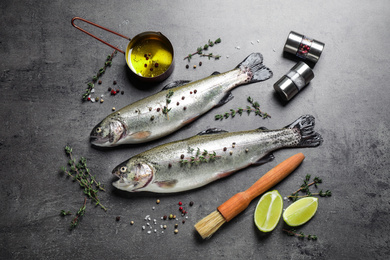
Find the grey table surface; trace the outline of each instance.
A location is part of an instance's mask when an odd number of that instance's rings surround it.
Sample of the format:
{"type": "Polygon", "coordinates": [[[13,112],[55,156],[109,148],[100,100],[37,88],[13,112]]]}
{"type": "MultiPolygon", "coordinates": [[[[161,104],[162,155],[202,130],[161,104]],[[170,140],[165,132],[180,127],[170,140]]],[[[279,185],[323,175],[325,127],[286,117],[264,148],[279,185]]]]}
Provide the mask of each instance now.
{"type": "MultiPolygon", "coordinates": [[[[2,200],[0,214],[0,259],[317,259],[387,259],[389,253],[389,201],[389,113],[389,83],[390,2],[385,0],[365,1],[340,0],[320,1],[92,1],[19,1],[1,0],[0,5],[0,89],[2,129],[0,133],[0,196],[2,200]],[[116,179],[110,174],[113,167],[132,156],[163,143],[190,137],[207,128],[215,127],[233,131],[254,129],[261,126],[278,130],[305,113],[316,117],[316,129],[324,138],[324,144],[316,148],[283,149],[275,152],[275,160],[261,166],[248,168],[199,189],[168,195],[119,193],[111,184],[116,179]],[[166,137],[149,143],[109,149],[97,149],[89,144],[90,130],[115,107],[119,108],[157,92],[166,84],[174,80],[195,80],[203,78],[214,72],[231,70],[251,52],[262,52],[265,63],[275,74],[268,81],[242,86],[233,90],[234,100],[211,111],[189,125],[166,137]],[[297,152],[303,152],[307,158],[294,173],[275,187],[285,197],[298,188],[306,174],[323,178],[319,188],[332,191],[331,198],[320,198],[318,212],[312,220],[297,230],[318,236],[317,242],[290,237],[283,233],[283,220],[270,234],[262,234],[253,224],[253,215],[258,199],[254,200],[245,211],[224,226],[209,240],[202,241],[192,226],[237,192],[243,191],[270,169],[297,152]],[[170,39],[175,49],[175,70],[165,82],[147,88],[131,80],[125,60],[119,53],[102,78],[102,84],[96,86],[95,96],[104,95],[104,103],[82,102],[81,97],[88,83],[101,66],[111,49],[72,27],[70,21],[75,16],[82,17],[132,37],[144,31],[161,31],[170,39]],[[314,69],[315,77],[307,87],[287,104],[281,102],[272,85],[298,61],[283,55],[283,46],[291,29],[325,43],[325,49],[314,69]],[[60,210],[78,211],[84,201],[83,191],[60,172],[60,168],[68,162],[63,148],[67,144],[71,146],[76,157],[86,156],[90,170],[106,187],[106,192],[100,193],[101,202],[108,208],[107,212],[88,203],[85,216],[72,232],[68,229],[72,216],[60,217],[60,210]],[[273,118],[264,120],[252,115],[219,121],[214,120],[215,115],[246,104],[248,95],[254,98],[273,118]],[[208,41],[220,37],[223,42],[209,50],[222,56],[218,61],[194,56],[187,70],[185,56],[208,41]],[[162,221],[161,216],[172,213],[177,215],[179,201],[183,202],[188,211],[185,224],[181,223],[182,217],[178,214],[179,234],[173,234],[174,222],[162,221]],[[110,96],[107,91],[115,79],[124,95],[110,96]],[[204,64],[193,69],[200,60],[204,64]],[[152,221],[144,221],[148,214],[152,221]],[[167,224],[166,232],[160,227],[167,224]]],[[[123,49],[128,41],[90,27],[84,26],[123,49]]],[[[292,202],[284,200],[284,208],[292,202]]]]}

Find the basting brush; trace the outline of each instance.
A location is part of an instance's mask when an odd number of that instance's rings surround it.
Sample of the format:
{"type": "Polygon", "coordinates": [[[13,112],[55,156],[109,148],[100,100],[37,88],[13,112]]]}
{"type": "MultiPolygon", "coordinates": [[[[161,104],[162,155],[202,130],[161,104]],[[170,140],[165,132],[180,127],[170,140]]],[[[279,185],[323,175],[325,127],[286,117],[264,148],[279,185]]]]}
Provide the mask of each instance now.
{"type": "Polygon", "coordinates": [[[299,166],[305,157],[301,152],[292,156],[276,166],[264,175],[249,188],[245,191],[236,194],[217,208],[217,210],[213,212],[195,224],[195,228],[203,239],[209,238],[226,222],[228,222],[248,207],[251,201],[278,183],[286,177],[299,166]]]}

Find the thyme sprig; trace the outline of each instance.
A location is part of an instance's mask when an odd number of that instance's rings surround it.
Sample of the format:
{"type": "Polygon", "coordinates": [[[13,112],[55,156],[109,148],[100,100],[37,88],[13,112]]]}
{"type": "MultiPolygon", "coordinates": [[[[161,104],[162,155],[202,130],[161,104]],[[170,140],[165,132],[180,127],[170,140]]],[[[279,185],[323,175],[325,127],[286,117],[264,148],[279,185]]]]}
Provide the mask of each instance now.
{"type": "Polygon", "coordinates": [[[173,108],[168,108],[168,106],[171,102],[171,99],[169,99],[173,96],[174,92],[175,91],[169,90],[168,94],[166,96],[166,106],[164,106],[164,108],[162,110],[163,114],[166,114],[167,116],[168,121],[169,119],[169,117],[168,112],[173,108]]]}
{"type": "Polygon", "coordinates": [[[63,167],[60,169],[75,181],[79,183],[80,187],[84,189],[84,194],[86,195],[104,210],[108,210],[100,203],[98,196],[98,190],[105,191],[104,187],[100,182],[96,181],[96,177],[92,175],[90,171],[87,167],[86,158],[81,157],[79,162],[77,163],[73,156],[72,152],[72,148],[68,146],[65,146],[65,153],[69,158],[68,165],[71,169],[67,169],[63,167]]]}
{"type": "Polygon", "coordinates": [[[86,204],[87,198],[84,198],[84,203],[81,208],[80,208],[76,214],[76,215],[73,219],[70,225],[70,229],[74,229],[79,223],[82,216],[84,216],[86,208],[86,204]]]}
{"type": "MultiPolygon", "coordinates": [[[[208,151],[204,149],[205,150],[201,151],[200,148],[197,148],[195,156],[191,156],[187,159],[184,159],[184,158],[180,160],[180,163],[182,166],[187,164],[194,165],[198,165],[201,163],[206,163],[215,161],[219,156],[217,156],[215,151],[211,152],[208,151]]],[[[193,148],[188,147],[188,151],[191,155],[195,149],[193,148]]]]}
{"type": "Polygon", "coordinates": [[[61,211],[60,215],[63,216],[71,215],[72,213],[69,211],[61,210],[61,211]]]}
{"type": "Polygon", "coordinates": [[[200,54],[201,57],[208,57],[209,61],[212,57],[213,58],[216,60],[220,58],[222,56],[218,55],[213,55],[213,53],[208,53],[210,54],[200,54]]]}
{"type": "Polygon", "coordinates": [[[215,120],[221,120],[226,119],[230,117],[234,118],[238,113],[241,116],[245,111],[249,116],[253,111],[255,114],[255,115],[259,116],[264,119],[268,118],[272,118],[271,117],[268,113],[265,112],[264,114],[260,109],[260,104],[256,101],[255,101],[249,96],[247,99],[247,101],[253,106],[247,106],[246,108],[242,108],[240,107],[237,109],[230,109],[230,112],[227,112],[223,114],[219,114],[215,115],[215,120]]]}
{"type": "Polygon", "coordinates": [[[310,234],[306,235],[302,232],[299,232],[298,234],[297,230],[293,229],[287,230],[289,229],[282,229],[283,231],[287,233],[287,235],[291,236],[295,236],[302,239],[307,238],[309,240],[317,240],[317,236],[316,235],[312,235],[310,234]]]}
{"type": "Polygon", "coordinates": [[[313,185],[317,188],[318,188],[318,184],[322,183],[322,179],[318,178],[320,177],[315,177],[312,182],[310,182],[311,176],[312,175],[307,174],[305,177],[303,184],[300,187],[300,188],[289,196],[286,196],[294,201],[295,201],[299,198],[306,197],[314,196],[317,195],[321,197],[330,197],[332,194],[330,190],[326,190],[324,193],[321,189],[318,193],[311,193],[310,190],[310,186],[314,186],[313,185]],[[298,195],[300,191],[301,192],[307,193],[305,195],[301,196],[298,195]]]}
{"type": "Polygon", "coordinates": [[[208,50],[209,47],[213,47],[216,44],[221,43],[221,39],[219,38],[214,41],[212,41],[209,39],[207,43],[202,47],[198,47],[196,52],[192,53],[193,54],[188,54],[183,60],[188,59],[189,62],[194,55],[207,56],[210,58],[208,59],[213,58],[218,59],[222,56],[217,55],[213,55],[212,53],[205,55],[203,53],[204,50],[208,50]]]}
{"type": "Polygon", "coordinates": [[[105,73],[107,67],[111,67],[113,58],[117,52],[116,49],[112,54],[107,56],[106,60],[103,67],[98,70],[97,74],[92,77],[92,81],[87,84],[88,87],[87,88],[85,91],[85,92],[82,97],[84,101],[88,100],[88,98],[90,95],[92,90],[95,86],[96,81],[105,73]]]}

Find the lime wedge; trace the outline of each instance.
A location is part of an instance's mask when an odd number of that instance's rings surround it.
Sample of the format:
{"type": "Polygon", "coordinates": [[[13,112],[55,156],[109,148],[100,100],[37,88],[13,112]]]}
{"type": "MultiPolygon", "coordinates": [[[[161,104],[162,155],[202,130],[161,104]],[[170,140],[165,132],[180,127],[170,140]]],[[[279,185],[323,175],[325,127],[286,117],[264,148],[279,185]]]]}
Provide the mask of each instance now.
{"type": "Polygon", "coordinates": [[[313,217],[317,210],[318,204],[318,198],[312,197],[307,197],[301,199],[297,201],[292,204],[284,211],[283,216],[284,221],[290,226],[298,226],[304,224],[310,220],[313,217]]]}
{"type": "Polygon", "coordinates": [[[278,223],[282,213],[283,207],[283,201],[281,196],[277,190],[273,190],[264,194],[260,199],[255,210],[254,217],[254,221],[259,230],[263,232],[270,232],[275,228],[278,223]]]}

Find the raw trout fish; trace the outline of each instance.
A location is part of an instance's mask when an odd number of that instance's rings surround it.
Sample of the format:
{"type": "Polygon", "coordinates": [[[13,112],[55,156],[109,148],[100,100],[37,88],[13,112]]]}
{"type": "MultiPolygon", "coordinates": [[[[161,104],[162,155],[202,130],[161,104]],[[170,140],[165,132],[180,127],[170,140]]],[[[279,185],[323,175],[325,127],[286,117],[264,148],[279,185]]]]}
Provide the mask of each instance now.
{"type": "Polygon", "coordinates": [[[214,107],[225,104],[233,98],[231,90],[240,85],[266,80],[272,77],[272,71],[263,65],[263,56],[259,53],[252,53],[233,70],[223,73],[216,72],[212,75],[204,79],[193,82],[185,81],[177,81],[169,84],[160,92],[131,104],[111,114],[101,121],[92,131],[90,135],[90,139],[92,144],[97,146],[108,147],[116,146],[122,144],[134,144],[147,142],[167,135],[175,131],[194,120],[214,107]]]}
{"type": "Polygon", "coordinates": [[[121,190],[132,192],[145,191],[159,193],[173,193],[198,188],[248,166],[261,164],[273,159],[272,151],[282,148],[291,147],[315,147],[320,145],[324,139],[314,131],[314,117],[306,114],[281,130],[268,130],[263,128],[247,131],[234,132],[230,133],[222,130],[210,129],[190,138],[161,145],[139,154],[120,164],[111,172],[120,179],[112,183],[115,187],[121,190]]]}

